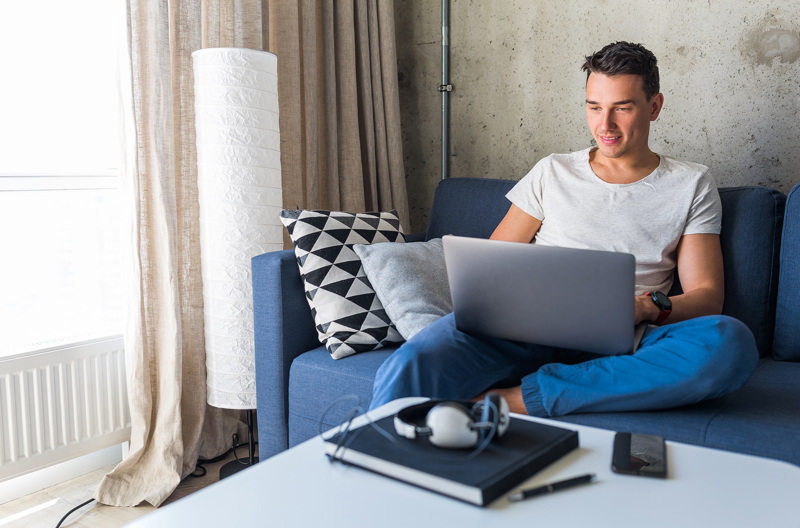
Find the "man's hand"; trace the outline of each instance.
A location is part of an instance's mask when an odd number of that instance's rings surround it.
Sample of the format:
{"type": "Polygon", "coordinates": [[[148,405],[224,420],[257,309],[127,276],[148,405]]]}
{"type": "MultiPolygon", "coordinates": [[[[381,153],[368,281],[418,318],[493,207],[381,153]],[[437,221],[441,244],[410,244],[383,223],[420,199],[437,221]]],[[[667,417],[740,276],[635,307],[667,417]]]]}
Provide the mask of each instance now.
{"type": "Polygon", "coordinates": [[[652,323],[652,322],[656,321],[660,314],[660,311],[649,295],[644,295],[635,297],[634,314],[635,318],[634,327],[644,322],[652,323]]]}

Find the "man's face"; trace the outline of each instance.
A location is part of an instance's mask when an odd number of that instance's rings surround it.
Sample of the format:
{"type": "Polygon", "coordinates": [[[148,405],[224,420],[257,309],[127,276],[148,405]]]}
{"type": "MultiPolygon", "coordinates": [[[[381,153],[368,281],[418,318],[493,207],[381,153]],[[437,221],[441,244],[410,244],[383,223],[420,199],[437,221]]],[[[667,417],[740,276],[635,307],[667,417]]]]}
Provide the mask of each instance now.
{"type": "Polygon", "coordinates": [[[659,93],[649,100],[645,94],[641,77],[637,75],[621,75],[609,76],[590,73],[586,88],[586,102],[587,122],[597,144],[600,153],[607,158],[618,159],[627,156],[637,156],[644,152],[649,152],[648,143],[650,122],[656,119],[663,103],[663,96],[659,93]]]}

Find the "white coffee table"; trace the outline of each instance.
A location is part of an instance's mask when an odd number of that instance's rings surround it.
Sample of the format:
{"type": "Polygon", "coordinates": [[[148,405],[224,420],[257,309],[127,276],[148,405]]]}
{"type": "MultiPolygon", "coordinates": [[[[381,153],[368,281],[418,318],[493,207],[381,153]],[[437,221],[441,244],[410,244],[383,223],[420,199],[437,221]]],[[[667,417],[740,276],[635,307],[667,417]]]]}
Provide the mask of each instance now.
{"type": "MultiPolygon", "coordinates": [[[[586,473],[597,473],[596,483],[513,504],[505,496],[483,509],[354,467],[329,462],[323,453],[323,443],[319,436],[128,524],[129,528],[186,526],[215,527],[402,527],[432,526],[441,527],[616,527],[800,527],[800,468],[787,463],[682,444],[668,442],[669,479],[664,480],[614,474],[610,469],[613,431],[524,417],[579,431],[580,447],[523,484],[519,489],[586,473]]],[[[395,401],[371,413],[374,420],[421,399],[407,399],[395,401]]]]}

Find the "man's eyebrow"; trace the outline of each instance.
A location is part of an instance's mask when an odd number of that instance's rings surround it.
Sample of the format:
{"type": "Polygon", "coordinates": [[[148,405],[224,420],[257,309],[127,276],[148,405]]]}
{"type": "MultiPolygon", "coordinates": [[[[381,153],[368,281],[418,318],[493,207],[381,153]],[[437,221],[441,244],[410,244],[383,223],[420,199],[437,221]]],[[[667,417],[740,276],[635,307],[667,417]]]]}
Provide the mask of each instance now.
{"type": "MultiPolygon", "coordinates": [[[[611,106],[619,106],[631,104],[635,104],[635,100],[621,100],[623,101],[618,101],[611,103],[611,106]]],[[[599,103],[595,101],[590,100],[586,99],[586,104],[591,105],[599,105],[599,103]]]]}

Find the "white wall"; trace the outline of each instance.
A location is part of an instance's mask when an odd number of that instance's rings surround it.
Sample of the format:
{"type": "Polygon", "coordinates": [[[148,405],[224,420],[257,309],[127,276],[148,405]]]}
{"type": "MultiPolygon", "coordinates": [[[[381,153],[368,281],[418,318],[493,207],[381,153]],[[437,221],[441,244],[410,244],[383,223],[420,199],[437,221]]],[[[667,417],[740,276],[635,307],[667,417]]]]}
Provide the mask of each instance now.
{"type": "MultiPolygon", "coordinates": [[[[658,152],[709,165],[719,186],[766,185],[787,192],[800,178],[800,5],[795,1],[761,0],[645,0],[623,3],[600,0],[450,0],[450,79],[455,88],[451,96],[450,176],[519,179],[540,159],[552,152],[566,152],[588,147],[591,138],[585,123],[583,57],[616,40],[641,42],[658,56],[665,107],[651,131],[651,147],[658,152]]],[[[441,3],[430,0],[395,0],[405,162],[412,218],[411,232],[425,230],[433,193],[440,177],[441,97],[436,89],[441,79],[441,3]]]]}

